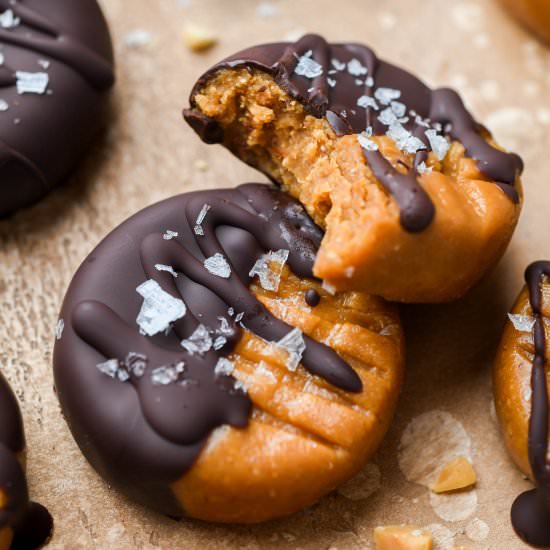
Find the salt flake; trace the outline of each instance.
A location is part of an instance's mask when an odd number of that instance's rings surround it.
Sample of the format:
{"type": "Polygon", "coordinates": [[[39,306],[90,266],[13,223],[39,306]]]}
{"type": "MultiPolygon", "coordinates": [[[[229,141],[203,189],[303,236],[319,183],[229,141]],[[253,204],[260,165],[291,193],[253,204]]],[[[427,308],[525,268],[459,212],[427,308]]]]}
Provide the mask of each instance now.
{"type": "Polygon", "coordinates": [[[357,135],[358,142],[362,148],[368,151],[374,151],[378,150],[378,145],[371,139],[372,133],[372,129],[370,126],[367,130],[357,135]]]}
{"type": "Polygon", "coordinates": [[[394,140],[398,148],[408,153],[414,154],[420,150],[424,150],[426,147],[424,143],[418,138],[414,136],[398,122],[391,124],[389,129],[386,133],[390,138],[394,140]]]}
{"type": "Polygon", "coordinates": [[[369,73],[367,67],[363,66],[361,62],[358,59],[354,58],[348,62],[347,67],[348,73],[354,76],[365,76],[369,73]]]}
{"type": "Polygon", "coordinates": [[[310,79],[318,77],[323,74],[323,67],[312,58],[312,51],[310,50],[303,55],[298,59],[298,63],[294,71],[296,75],[304,76],[310,79]]]}
{"type": "Polygon", "coordinates": [[[32,93],[41,95],[45,93],[49,82],[49,76],[47,73],[39,72],[34,73],[22,71],[16,71],[16,86],[18,94],[32,93]]]}
{"type": "Polygon", "coordinates": [[[298,328],[294,328],[275,344],[277,347],[281,348],[289,354],[286,363],[286,367],[291,371],[295,371],[297,368],[302,358],[303,352],[305,351],[306,347],[304,340],[302,331],[298,328]]]}
{"type": "Polygon", "coordinates": [[[12,10],[9,9],[0,14],[0,27],[4,29],[11,29],[17,27],[20,23],[20,18],[16,16],[12,10]]]}
{"type": "Polygon", "coordinates": [[[65,323],[64,325],[64,321],[61,317],[57,323],[55,331],[57,341],[58,340],[61,340],[64,329],[65,323]]]}
{"type": "Polygon", "coordinates": [[[218,360],[215,366],[214,371],[217,376],[222,376],[220,375],[228,376],[232,374],[235,368],[235,364],[226,358],[222,357],[218,359],[218,360]]]}
{"type": "Polygon", "coordinates": [[[194,232],[195,234],[200,236],[204,236],[204,231],[202,227],[202,224],[207,214],[211,207],[209,204],[204,204],[201,210],[198,215],[195,223],[194,232]]]}
{"type": "Polygon", "coordinates": [[[142,29],[135,29],[127,34],[125,38],[125,44],[128,48],[132,49],[136,49],[141,47],[146,46],[152,42],[152,35],[149,31],[142,29]]]}
{"type": "Polygon", "coordinates": [[[417,173],[421,175],[432,172],[432,167],[427,166],[425,162],[423,161],[417,165],[416,169],[417,173]]]}
{"type": "Polygon", "coordinates": [[[375,91],[374,95],[377,100],[381,103],[385,105],[390,105],[391,102],[396,100],[401,97],[401,91],[395,89],[384,87],[380,87],[375,91]]]}
{"type": "Polygon", "coordinates": [[[533,328],[535,324],[535,318],[531,316],[527,315],[515,314],[510,314],[509,312],[508,316],[514,327],[517,331],[522,332],[532,332],[533,328]]]}
{"type": "Polygon", "coordinates": [[[231,269],[225,257],[221,253],[217,253],[212,256],[208,258],[204,261],[204,267],[212,274],[219,277],[224,278],[229,278],[231,274],[231,269]]]}
{"type": "Polygon", "coordinates": [[[136,290],[144,299],[144,301],[136,321],[143,333],[152,336],[167,329],[171,323],[179,319],[185,315],[186,311],[186,306],[182,300],[174,297],[164,291],[156,281],[150,279],[136,288],[136,290]]]}
{"type": "Polygon", "coordinates": [[[119,361],[116,359],[110,359],[106,361],[96,365],[97,369],[104,374],[112,378],[115,378],[119,367],[119,361]]]}
{"type": "Polygon", "coordinates": [[[429,141],[431,147],[433,151],[436,156],[440,161],[444,159],[450,147],[450,146],[446,138],[442,136],[437,134],[437,131],[433,129],[425,130],[425,134],[429,141]]]}
{"type": "Polygon", "coordinates": [[[262,288],[272,291],[277,291],[278,289],[283,268],[289,256],[289,250],[281,249],[275,252],[271,251],[267,254],[262,255],[256,262],[249,273],[250,277],[258,276],[262,288]]]}
{"type": "Polygon", "coordinates": [[[333,66],[336,71],[342,71],[346,68],[346,64],[343,62],[342,62],[335,58],[334,57],[331,61],[332,66],[333,66]]]}
{"type": "Polygon", "coordinates": [[[182,340],[180,344],[192,355],[196,353],[203,354],[211,350],[213,344],[210,332],[203,324],[199,324],[193,333],[186,339],[182,340]]]}
{"type": "Polygon", "coordinates": [[[176,237],[178,237],[179,233],[171,230],[166,230],[166,231],[163,235],[163,239],[166,240],[170,240],[176,237]]]}
{"type": "Polygon", "coordinates": [[[358,106],[366,109],[367,108],[373,108],[374,110],[378,110],[379,108],[377,103],[374,98],[367,95],[363,95],[358,98],[357,103],[358,106]]]}
{"type": "Polygon", "coordinates": [[[164,271],[169,273],[175,278],[177,278],[178,274],[177,273],[173,268],[172,266],[161,264],[155,264],[155,269],[158,271],[164,271]]]}

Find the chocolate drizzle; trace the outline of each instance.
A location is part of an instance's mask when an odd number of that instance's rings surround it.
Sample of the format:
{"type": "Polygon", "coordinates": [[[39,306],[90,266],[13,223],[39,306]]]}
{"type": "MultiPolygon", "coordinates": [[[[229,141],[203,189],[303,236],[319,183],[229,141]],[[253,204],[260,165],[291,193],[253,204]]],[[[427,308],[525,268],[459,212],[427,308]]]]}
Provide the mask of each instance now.
{"type": "MultiPolygon", "coordinates": [[[[182,515],[167,487],[191,467],[211,431],[224,423],[240,428],[247,426],[252,402],[229,372],[216,372],[219,359],[227,357],[241,337],[242,326],[267,341],[279,341],[294,329],[270,314],[248,289],[251,279],[249,272],[258,259],[271,250],[289,250],[288,265],[298,277],[313,277],[312,268],[322,233],[297,202],[272,187],[249,183],[232,190],[198,192],[169,199],[134,216],[104,240],[78,271],[65,300],[62,315],[69,322],[56,345],[54,359],[56,384],[62,405],[75,437],[90,461],[105,477],[138,500],[169,515],[182,515]],[[188,312],[173,324],[169,333],[150,337],[140,335],[135,319],[141,301],[135,286],[152,278],[171,296],[184,299],[188,312]],[[127,382],[109,379],[94,366],[110,358],[123,360],[129,352],[146,358],[146,368],[137,375],[131,370],[127,382]],[[202,353],[188,353],[180,343],[202,326],[215,336],[224,336],[216,350],[210,343],[202,353]],[[207,271],[204,260],[221,253],[231,270],[227,278],[207,271]],[[154,382],[155,369],[181,366],[169,383],[154,382]],[[157,265],[170,266],[178,277],[165,270],[158,270],[157,265]],[[208,213],[196,225],[205,206],[208,213]]],[[[305,349],[300,362],[309,372],[348,392],[361,391],[361,382],[355,371],[330,348],[303,335],[305,349]]]]}
{"type": "Polygon", "coordinates": [[[518,202],[519,198],[513,184],[524,167],[519,156],[501,151],[488,144],[480,134],[481,127],[472,117],[455,91],[448,89],[432,90],[411,74],[379,59],[370,48],[359,44],[329,44],[319,35],[307,35],[294,44],[279,43],[256,46],[238,53],[214,66],[199,79],[190,96],[191,108],[184,111],[184,117],[206,143],[223,142],[223,132],[215,121],[201,114],[195,102],[195,97],[217,71],[244,67],[261,70],[271,74],[282,89],[302,104],[309,113],[318,118],[325,117],[338,135],[359,134],[368,129],[375,135],[384,135],[389,128],[377,118],[384,105],[378,105],[379,111],[372,106],[359,107],[357,101],[362,96],[373,98],[377,89],[387,88],[401,92],[398,101],[407,107],[407,116],[400,119],[402,126],[414,137],[422,141],[424,145],[416,154],[415,162],[403,173],[392,166],[378,150],[363,150],[368,163],[377,178],[394,198],[400,209],[401,225],[409,232],[421,231],[429,226],[435,214],[434,205],[418,181],[418,167],[432,147],[424,131],[436,125],[444,135],[462,142],[468,155],[477,161],[480,170],[498,185],[512,201],[518,202]],[[308,56],[321,67],[322,73],[312,78],[296,74],[296,68],[302,56],[308,56]],[[346,67],[355,60],[369,71],[358,79],[353,70],[334,71],[334,61],[346,67]]]}
{"type": "Polygon", "coordinates": [[[50,536],[53,525],[52,518],[46,509],[38,503],[30,502],[25,474],[17,456],[24,451],[25,442],[22,418],[14,395],[4,377],[0,374],[0,491],[5,495],[7,502],[5,507],[0,507],[0,532],[5,528],[12,528],[14,537],[10,549],[32,550],[41,547],[50,536]]]}
{"type": "Polygon", "coordinates": [[[0,111],[0,217],[8,215],[17,209],[33,203],[64,178],[84,152],[99,129],[108,91],[114,83],[113,54],[108,28],[96,0],[83,0],[76,3],[71,0],[0,0],[0,12],[11,11],[16,22],[13,27],[0,28],[0,99],[5,108],[0,111]],[[49,79],[45,92],[22,93],[17,88],[17,71],[32,73],[45,73],[49,79]]]}
{"type": "Polygon", "coordinates": [[[519,536],[526,542],[532,545],[542,547],[550,547],[550,465],[547,460],[549,417],[550,412],[547,387],[546,360],[546,342],[542,304],[542,290],[543,278],[550,276],[550,261],[537,261],[528,266],[525,273],[525,279],[528,287],[530,304],[535,320],[533,331],[534,345],[534,354],[531,381],[532,394],[528,438],[528,456],[536,488],[521,494],[514,502],[511,513],[513,526],[519,536]]]}

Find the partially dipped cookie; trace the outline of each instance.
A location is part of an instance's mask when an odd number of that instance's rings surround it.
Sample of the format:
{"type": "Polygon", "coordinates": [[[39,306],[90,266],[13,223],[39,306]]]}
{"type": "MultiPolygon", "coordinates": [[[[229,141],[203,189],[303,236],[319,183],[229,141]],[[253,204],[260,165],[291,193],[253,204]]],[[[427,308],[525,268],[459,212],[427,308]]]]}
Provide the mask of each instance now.
{"type": "Polygon", "coordinates": [[[33,550],[40,548],[45,544],[51,535],[53,524],[50,514],[42,505],[30,501],[25,472],[25,438],[22,418],[16,399],[9,385],[0,372],[0,550],[18,549],[33,550]]]}
{"type": "Polygon", "coordinates": [[[525,272],[526,286],[520,294],[509,316],[495,361],[493,375],[493,385],[496,410],[507,447],[514,462],[533,481],[535,488],[520,495],[515,501],[512,508],[512,523],[519,536],[527,542],[538,547],[550,548],[550,464],[548,460],[550,407],[548,397],[548,387],[547,364],[549,355],[550,281],[550,261],[538,261],[530,265],[525,272]]]}
{"type": "Polygon", "coordinates": [[[403,358],[401,327],[396,309],[381,299],[358,292],[328,293],[311,273],[322,233],[298,203],[274,187],[249,183],[233,189],[196,192],[174,197],[139,212],[107,236],[82,264],[68,290],[61,313],[64,329],[54,348],[54,370],[57,393],[73,435],[88,460],[105,479],[137,501],[167,515],[178,517],[185,515],[211,521],[253,523],[289,514],[309,505],[360,470],[378,446],[392,416],[402,378],[403,358]]]}
{"type": "Polygon", "coordinates": [[[97,0],[0,0],[0,219],[37,201],[63,180],[75,166],[96,136],[102,122],[109,90],[114,82],[112,45],[107,25],[97,0]]]}
{"type": "Polygon", "coordinates": [[[190,108],[183,112],[187,121],[206,143],[222,143],[240,158],[268,175],[305,206],[311,217],[326,231],[314,267],[315,275],[338,289],[355,289],[403,302],[439,302],[461,297],[499,260],[510,239],[522,207],[521,158],[501,149],[484,127],[474,120],[457,93],[449,89],[432,90],[413,75],[378,58],[372,50],[360,44],[329,44],[321,36],[309,35],[294,43],[280,43],[257,46],[238,53],[214,66],[200,78],[191,92],[190,108]]]}

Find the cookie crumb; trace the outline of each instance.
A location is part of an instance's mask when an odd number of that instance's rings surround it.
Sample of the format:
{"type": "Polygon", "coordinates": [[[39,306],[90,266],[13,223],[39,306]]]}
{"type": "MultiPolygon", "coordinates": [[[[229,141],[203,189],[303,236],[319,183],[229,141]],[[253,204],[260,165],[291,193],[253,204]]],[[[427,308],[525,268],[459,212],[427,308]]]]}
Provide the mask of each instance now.
{"type": "Polygon", "coordinates": [[[182,33],[183,39],[185,44],[191,51],[198,52],[204,51],[214,46],[218,42],[216,35],[208,29],[192,23],[187,23],[184,27],[182,33]]]}
{"type": "Polygon", "coordinates": [[[379,526],[374,529],[374,540],[376,550],[432,550],[432,536],[425,530],[413,525],[391,525],[389,526],[379,526]]]}
{"type": "Polygon", "coordinates": [[[438,478],[431,488],[434,493],[441,493],[453,491],[471,486],[475,484],[477,480],[475,472],[472,465],[468,459],[462,455],[446,464],[439,474],[438,478]]]}

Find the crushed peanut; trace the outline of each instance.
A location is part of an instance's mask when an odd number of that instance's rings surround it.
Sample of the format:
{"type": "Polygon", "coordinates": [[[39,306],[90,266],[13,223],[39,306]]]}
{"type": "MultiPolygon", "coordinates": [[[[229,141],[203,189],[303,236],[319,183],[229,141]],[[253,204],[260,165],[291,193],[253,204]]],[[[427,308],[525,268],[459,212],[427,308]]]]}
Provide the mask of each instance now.
{"type": "Polygon", "coordinates": [[[436,481],[431,488],[432,492],[437,493],[442,493],[466,488],[475,484],[477,480],[476,474],[472,465],[467,458],[461,456],[448,463],[441,471],[436,481]]]}
{"type": "Polygon", "coordinates": [[[425,530],[413,525],[392,525],[388,526],[380,526],[375,528],[374,533],[375,550],[432,550],[432,535],[425,530]]]}

